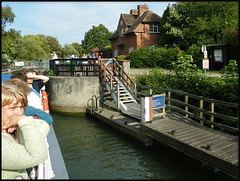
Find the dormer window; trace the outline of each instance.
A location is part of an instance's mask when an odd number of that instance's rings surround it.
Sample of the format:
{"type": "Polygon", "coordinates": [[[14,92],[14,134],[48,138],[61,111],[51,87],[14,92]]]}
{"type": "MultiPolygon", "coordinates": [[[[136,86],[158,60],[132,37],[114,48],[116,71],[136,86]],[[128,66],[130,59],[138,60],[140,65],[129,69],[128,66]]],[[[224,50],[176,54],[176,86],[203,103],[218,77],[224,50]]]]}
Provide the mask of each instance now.
{"type": "Polygon", "coordinates": [[[149,33],[159,33],[159,24],[157,23],[150,23],[149,26],[149,33]]]}

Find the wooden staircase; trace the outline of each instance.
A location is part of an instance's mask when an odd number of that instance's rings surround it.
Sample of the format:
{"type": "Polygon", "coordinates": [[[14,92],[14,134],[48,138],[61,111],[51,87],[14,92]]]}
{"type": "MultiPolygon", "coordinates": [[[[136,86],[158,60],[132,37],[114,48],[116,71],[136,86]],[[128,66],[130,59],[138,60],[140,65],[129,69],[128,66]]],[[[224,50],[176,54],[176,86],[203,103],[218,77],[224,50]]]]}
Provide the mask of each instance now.
{"type": "Polygon", "coordinates": [[[140,110],[140,105],[136,100],[136,95],[135,97],[136,89],[136,83],[129,77],[118,63],[118,62],[113,59],[111,65],[110,62],[111,60],[107,61],[109,62],[104,63],[100,59],[99,64],[99,68],[100,72],[101,82],[104,86],[105,89],[104,94],[104,104],[120,111],[123,113],[140,120],[141,119],[140,110]]]}

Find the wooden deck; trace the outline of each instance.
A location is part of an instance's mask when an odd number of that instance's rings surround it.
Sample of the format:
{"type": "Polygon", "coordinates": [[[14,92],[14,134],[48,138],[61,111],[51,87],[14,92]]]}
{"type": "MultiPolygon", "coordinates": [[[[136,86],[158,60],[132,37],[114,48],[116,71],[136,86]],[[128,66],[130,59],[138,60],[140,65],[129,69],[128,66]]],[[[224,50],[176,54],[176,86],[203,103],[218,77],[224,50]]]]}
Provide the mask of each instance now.
{"type": "Polygon", "coordinates": [[[156,140],[185,154],[203,163],[212,167],[220,170],[226,174],[236,179],[238,178],[238,137],[234,136],[211,129],[194,122],[190,119],[173,112],[167,112],[165,117],[166,118],[162,119],[155,117],[152,122],[144,125],[139,122],[139,120],[135,119],[115,110],[104,108],[101,112],[101,107],[100,110],[96,111],[92,114],[90,109],[87,109],[87,113],[111,126],[129,136],[147,145],[151,145],[153,143],[152,140],[156,140]]]}
{"type": "Polygon", "coordinates": [[[223,133],[200,125],[201,124],[196,123],[191,120],[180,115],[172,112],[167,112],[166,118],[162,119],[154,120],[151,124],[141,125],[141,130],[149,136],[154,139],[188,155],[197,160],[220,170],[233,177],[237,178],[238,168],[238,137],[223,133]]]}

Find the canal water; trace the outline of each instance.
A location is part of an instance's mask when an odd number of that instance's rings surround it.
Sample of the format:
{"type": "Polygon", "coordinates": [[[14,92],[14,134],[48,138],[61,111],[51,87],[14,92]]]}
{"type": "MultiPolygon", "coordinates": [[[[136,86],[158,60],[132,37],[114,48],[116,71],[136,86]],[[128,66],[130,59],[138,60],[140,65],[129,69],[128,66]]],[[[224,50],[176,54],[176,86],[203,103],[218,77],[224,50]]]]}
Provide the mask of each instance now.
{"type": "Polygon", "coordinates": [[[72,116],[67,116],[51,113],[54,119],[53,126],[61,149],[68,173],[70,179],[201,179],[221,179],[221,177],[213,172],[201,166],[201,164],[173,150],[162,145],[158,144],[149,148],[125,135],[103,123],[86,116],[85,115],[76,117],[72,116]]]}

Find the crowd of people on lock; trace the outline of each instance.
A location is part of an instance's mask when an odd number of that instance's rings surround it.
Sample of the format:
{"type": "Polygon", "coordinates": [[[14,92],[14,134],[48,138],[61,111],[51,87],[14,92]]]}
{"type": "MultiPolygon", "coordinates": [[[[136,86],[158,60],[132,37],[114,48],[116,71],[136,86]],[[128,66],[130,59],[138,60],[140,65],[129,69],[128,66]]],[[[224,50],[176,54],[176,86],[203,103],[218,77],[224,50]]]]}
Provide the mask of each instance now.
{"type": "MultiPolygon", "coordinates": [[[[81,58],[99,58],[98,53],[96,52],[90,52],[87,54],[83,54],[81,58]]],[[[79,56],[74,54],[73,52],[71,55],[66,55],[68,56],[64,55],[63,54],[63,59],[80,59],[80,57],[79,56]]],[[[52,54],[52,59],[58,59],[58,57],[56,53],[55,54],[55,50],[52,54]]]]}
{"type": "Polygon", "coordinates": [[[2,154],[2,160],[1,179],[30,179],[29,172],[31,167],[34,167],[47,160],[48,156],[47,146],[45,140],[50,130],[50,125],[52,124],[53,120],[52,116],[42,110],[43,108],[41,98],[41,90],[43,90],[50,77],[43,75],[37,75],[35,71],[27,69],[13,74],[8,81],[2,82],[2,154]]]}

